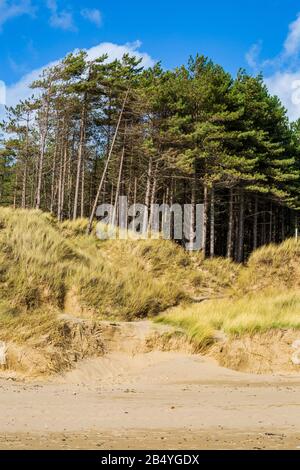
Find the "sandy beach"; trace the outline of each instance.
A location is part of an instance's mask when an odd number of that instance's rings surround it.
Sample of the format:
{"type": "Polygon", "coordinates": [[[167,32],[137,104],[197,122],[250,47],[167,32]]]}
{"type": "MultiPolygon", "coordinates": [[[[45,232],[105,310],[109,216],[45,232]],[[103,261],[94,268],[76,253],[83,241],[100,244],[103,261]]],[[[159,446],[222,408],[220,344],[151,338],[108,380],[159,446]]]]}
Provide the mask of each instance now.
{"type": "Polygon", "coordinates": [[[5,378],[0,379],[0,449],[6,449],[295,449],[300,448],[300,377],[295,375],[283,375],[271,376],[246,374],[222,368],[212,359],[183,352],[154,352],[131,355],[124,352],[113,352],[101,358],[85,360],[75,369],[64,376],[45,381],[19,382],[5,378]]]}

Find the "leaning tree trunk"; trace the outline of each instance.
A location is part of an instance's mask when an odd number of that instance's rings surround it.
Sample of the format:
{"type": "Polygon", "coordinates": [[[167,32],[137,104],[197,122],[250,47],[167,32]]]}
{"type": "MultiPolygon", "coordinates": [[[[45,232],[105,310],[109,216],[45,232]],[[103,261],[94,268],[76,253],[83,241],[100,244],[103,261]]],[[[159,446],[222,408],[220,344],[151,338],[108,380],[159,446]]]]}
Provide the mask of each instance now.
{"type": "Polygon", "coordinates": [[[96,214],[97,206],[102,189],[105,179],[109,164],[111,158],[115,143],[119,130],[119,129],[125,108],[129,92],[129,90],[127,90],[123,103],[114,135],[110,148],[106,161],[103,172],[102,177],[99,184],[97,192],[92,209],[90,216],[89,221],[87,228],[87,234],[90,234],[92,229],[92,225],[95,214],[96,214]]]}

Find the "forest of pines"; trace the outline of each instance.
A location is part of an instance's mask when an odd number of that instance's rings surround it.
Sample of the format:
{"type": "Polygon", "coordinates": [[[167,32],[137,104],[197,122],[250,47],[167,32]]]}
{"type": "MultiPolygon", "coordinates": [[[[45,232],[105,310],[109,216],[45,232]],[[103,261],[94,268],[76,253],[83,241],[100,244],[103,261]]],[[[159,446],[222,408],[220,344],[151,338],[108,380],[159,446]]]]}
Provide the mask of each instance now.
{"type": "Polygon", "coordinates": [[[24,208],[36,208],[51,212],[60,220],[91,216],[95,203],[116,203],[120,195],[127,195],[129,203],[158,204],[204,204],[204,223],[205,255],[210,256],[225,256],[242,263],[256,247],[272,242],[279,242],[294,234],[298,223],[297,212],[300,206],[300,122],[290,123],[285,110],[278,98],[270,95],[261,76],[252,77],[241,69],[235,79],[220,66],[202,56],[191,58],[187,65],[171,71],[165,70],[159,64],[144,70],[139,61],[127,55],[110,63],[106,55],[91,61],[84,51],[69,55],[54,67],[46,69],[38,80],[32,84],[32,97],[7,110],[7,117],[1,126],[0,167],[0,204],[24,208]]]}

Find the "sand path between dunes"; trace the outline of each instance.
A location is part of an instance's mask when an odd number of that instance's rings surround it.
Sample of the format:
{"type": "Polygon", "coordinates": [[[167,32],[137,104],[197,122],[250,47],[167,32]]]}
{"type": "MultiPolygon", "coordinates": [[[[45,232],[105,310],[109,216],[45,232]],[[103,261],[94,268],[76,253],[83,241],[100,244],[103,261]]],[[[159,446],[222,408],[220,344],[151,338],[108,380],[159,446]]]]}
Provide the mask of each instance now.
{"type": "Polygon", "coordinates": [[[115,347],[103,357],[82,361],[75,370],[46,382],[19,382],[0,378],[0,449],[7,449],[90,449],[240,449],[300,449],[300,375],[260,376],[241,373],[222,368],[212,359],[183,352],[134,352],[115,347]]]}

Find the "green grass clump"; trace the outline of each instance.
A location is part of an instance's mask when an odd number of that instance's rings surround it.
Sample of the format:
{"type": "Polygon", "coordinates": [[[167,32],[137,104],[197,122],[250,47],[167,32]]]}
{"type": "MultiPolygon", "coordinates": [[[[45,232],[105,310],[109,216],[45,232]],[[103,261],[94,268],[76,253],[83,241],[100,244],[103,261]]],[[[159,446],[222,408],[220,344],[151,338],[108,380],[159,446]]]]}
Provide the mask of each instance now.
{"type": "Polygon", "coordinates": [[[277,292],[269,291],[259,295],[247,295],[239,299],[223,299],[206,302],[199,304],[180,306],[170,310],[166,313],[159,316],[156,321],[172,325],[181,329],[185,332],[188,338],[199,348],[203,348],[214,341],[214,337],[217,331],[222,331],[230,336],[241,336],[244,334],[253,334],[275,329],[300,329],[300,291],[291,291],[279,293],[277,292]]]}

